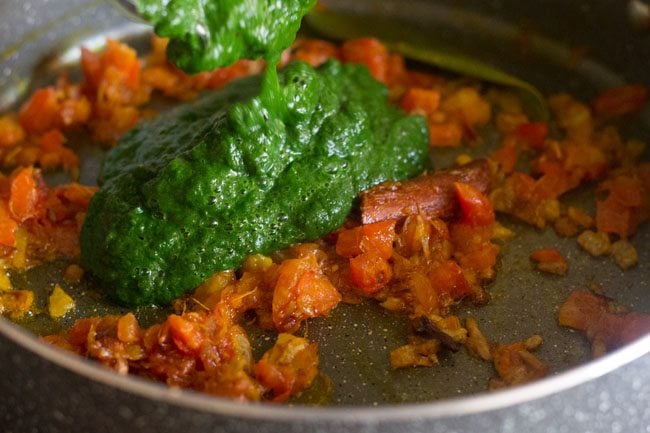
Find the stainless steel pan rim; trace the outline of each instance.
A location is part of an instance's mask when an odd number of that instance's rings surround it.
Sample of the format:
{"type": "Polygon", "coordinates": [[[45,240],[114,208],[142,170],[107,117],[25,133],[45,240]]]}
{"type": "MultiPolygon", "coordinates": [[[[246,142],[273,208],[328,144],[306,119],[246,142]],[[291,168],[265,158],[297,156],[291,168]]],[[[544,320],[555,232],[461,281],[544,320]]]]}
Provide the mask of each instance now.
{"type": "MultiPolygon", "coordinates": [[[[649,366],[650,335],[604,357],[531,384],[493,393],[485,393],[424,403],[380,406],[290,407],[260,403],[239,403],[190,391],[169,388],[161,384],[130,376],[121,376],[94,363],[43,343],[38,338],[8,321],[0,318],[0,346],[5,336],[9,347],[0,347],[0,359],[11,365],[34,365],[23,361],[22,351],[70,373],[81,380],[72,383],[70,388],[53,389],[40,386],[41,374],[53,374],[45,368],[41,371],[22,369],[16,373],[9,369],[3,371],[4,383],[14,386],[0,405],[0,430],[9,432],[26,431],[107,431],[102,429],[74,427],[96,420],[98,411],[102,411],[105,419],[114,416],[116,403],[98,392],[113,389],[132,400],[147,400],[141,407],[171,406],[173,410],[162,417],[160,411],[142,413],[149,423],[163,418],[160,431],[178,431],[176,419],[186,421],[199,413],[194,425],[202,426],[201,432],[218,431],[222,423],[235,431],[266,431],[281,425],[280,431],[335,431],[340,432],[385,431],[380,424],[390,424],[390,431],[448,432],[489,430],[490,425],[503,431],[558,432],[581,431],[648,431],[650,412],[647,402],[647,374],[639,366],[649,366]],[[610,392],[612,406],[629,407],[637,411],[601,410],[598,405],[603,401],[600,392],[610,392]],[[57,410],[65,411],[71,422],[52,422],[52,414],[57,410]],[[539,408],[546,411],[545,424],[528,415],[539,408]],[[79,399],[73,398],[74,386],[82,390],[79,399]],[[580,400],[594,394],[593,402],[580,400]],[[615,400],[618,393],[629,400],[615,400]],[[575,417],[574,412],[580,412],[584,418],[575,417]],[[267,428],[259,421],[270,421],[267,428]],[[16,407],[21,405],[27,408],[22,412],[16,407]],[[69,394],[70,398],[56,399],[69,394]],[[9,413],[8,424],[3,423],[9,413]],[[87,402],[87,408],[78,407],[87,402]]],[[[607,74],[608,69],[595,69],[587,74],[598,87],[617,84],[623,81],[648,83],[648,49],[628,32],[622,11],[617,15],[613,0],[566,2],[556,0],[547,2],[520,2],[538,12],[556,31],[546,31],[559,40],[566,31],[575,30],[565,22],[584,22],[591,25],[593,40],[599,42],[593,46],[595,59],[607,58],[609,67],[625,64],[626,70],[620,75],[607,74]],[[564,15],[578,16],[581,21],[571,20],[564,15]],[[551,2],[560,12],[546,4],[551,2]],[[613,33],[617,38],[606,39],[613,33]]],[[[84,6],[60,21],[53,35],[35,31],[25,43],[27,51],[7,57],[7,64],[17,69],[0,69],[0,84],[6,79],[29,76],[39,59],[53,47],[56,40],[79,40],[78,36],[122,30],[111,23],[126,24],[111,8],[94,9],[84,6]],[[85,28],[86,23],[98,23],[99,28],[85,28]],[[72,32],[76,28],[88,30],[79,34],[72,32]]],[[[37,22],[29,22],[27,13],[1,16],[0,24],[0,46],[23,35],[23,28],[45,28],[59,12],[59,7],[40,7],[37,22]]],[[[495,13],[488,22],[504,15],[503,20],[513,21],[508,15],[516,1],[501,0],[497,1],[467,0],[466,4],[495,13]]],[[[0,2],[1,6],[18,3],[25,12],[29,5],[46,4],[51,0],[22,1],[0,2]]],[[[102,0],[65,0],[65,11],[83,2],[96,7],[102,0]]],[[[129,431],[119,416],[111,420],[119,431],[129,431]]],[[[383,4],[398,4],[398,9],[406,11],[406,0],[394,0],[383,4]]],[[[25,90],[28,82],[17,80],[16,89],[25,90]]],[[[455,4],[455,0],[437,0],[445,4],[455,4]]],[[[349,1],[329,1],[348,5],[349,1]]],[[[581,42],[572,35],[567,40],[581,42]]],[[[188,427],[187,432],[199,431],[188,427]]],[[[650,124],[644,117],[643,124],[650,124]]]]}
{"type": "Polygon", "coordinates": [[[440,418],[474,414],[491,411],[529,402],[558,393],[605,375],[641,357],[650,352],[650,334],[614,352],[568,371],[525,385],[492,393],[486,393],[470,396],[419,404],[394,405],[375,407],[293,407],[260,403],[242,403],[185,390],[172,388],[136,377],[119,375],[92,362],[43,343],[33,335],[4,319],[0,319],[0,334],[43,359],[96,382],[139,396],[208,413],[260,420],[289,421],[326,421],[365,423],[397,422],[411,420],[415,418],[434,420],[440,418]]]}

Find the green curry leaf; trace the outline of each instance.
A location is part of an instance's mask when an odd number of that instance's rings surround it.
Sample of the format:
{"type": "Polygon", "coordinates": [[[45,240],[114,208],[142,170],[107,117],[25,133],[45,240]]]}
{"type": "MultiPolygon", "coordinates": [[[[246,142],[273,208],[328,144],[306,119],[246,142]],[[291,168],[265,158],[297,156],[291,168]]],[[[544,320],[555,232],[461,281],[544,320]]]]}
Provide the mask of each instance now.
{"type": "Polygon", "coordinates": [[[519,94],[531,118],[538,121],[547,121],[549,117],[548,108],[544,97],[534,86],[495,67],[466,55],[453,51],[437,40],[415,34],[411,29],[392,20],[375,17],[363,16],[330,11],[312,11],[305,17],[306,23],[310,29],[317,33],[336,40],[349,39],[366,36],[374,36],[386,43],[391,51],[401,54],[409,59],[418,61],[448,71],[476,78],[496,84],[514,88],[519,94]]]}

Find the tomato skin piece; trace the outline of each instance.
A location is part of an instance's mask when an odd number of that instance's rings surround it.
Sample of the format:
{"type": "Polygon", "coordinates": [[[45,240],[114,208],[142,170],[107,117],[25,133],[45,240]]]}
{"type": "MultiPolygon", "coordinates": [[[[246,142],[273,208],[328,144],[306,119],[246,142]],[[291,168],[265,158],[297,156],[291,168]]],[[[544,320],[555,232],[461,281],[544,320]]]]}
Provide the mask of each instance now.
{"type": "Polygon", "coordinates": [[[650,315],[637,313],[615,313],[616,309],[611,307],[615,305],[612,300],[589,292],[576,290],[571,293],[560,308],[558,316],[560,325],[570,327],[584,332],[589,340],[593,343],[598,341],[605,344],[608,350],[616,349],[641,337],[650,331],[650,315]]]}
{"type": "Polygon", "coordinates": [[[473,227],[480,226],[487,226],[494,223],[495,218],[493,206],[487,197],[471,185],[457,182],[454,185],[457,197],[459,201],[461,212],[461,222],[473,227]]]}

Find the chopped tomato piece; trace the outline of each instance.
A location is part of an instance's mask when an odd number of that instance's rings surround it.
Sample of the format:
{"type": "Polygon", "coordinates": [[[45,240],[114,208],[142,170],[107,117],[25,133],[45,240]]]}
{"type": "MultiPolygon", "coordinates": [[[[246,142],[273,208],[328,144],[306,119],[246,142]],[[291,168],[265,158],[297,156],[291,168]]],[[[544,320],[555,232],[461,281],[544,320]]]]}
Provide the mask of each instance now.
{"type": "Polygon", "coordinates": [[[40,139],[39,146],[43,151],[48,152],[55,152],[59,151],[63,148],[63,144],[65,140],[65,138],[59,129],[52,129],[44,134],[40,139]]]}
{"type": "Polygon", "coordinates": [[[314,254],[300,258],[283,260],[277,271],[277,281],[274,288],[272,303],[272,319],[277,329],[283,332],[296,332],[304,319],[325,315],[341,301],[341,295],[322,272],[314,254]]]}
{"type": "Polygon", "coordinates": [[[515,141],[511,139],[510,140],[506,139],[504,142],[489,158],[493,161],[499,164],[500,168],[503,173],[509,174],[513,172],[517,163],[519,155],[519,151],[515,141]]]}
{"type": "Polygon", "coordinates": [[[462,126],[457,122],[452,122],[438,123],[428,122],[429,136],[429,145],[432,147],[454,147],[460,145],[464,132],[462,126]]]}
{"type": "Polygon", "coordinates": [[[421,114],[427,117],[435,112],[439,108],[440,102],[440,92],[432,89],[418,88],[410,88],[401,99],[401,107],[408,113],[421,114]]]}
{"type": "Polygon", "coordinates": [[[395,220],[387,220],[379,222],[363,225],[364,242],[368,242],[362,247],[366,251],[373,249],[377,252],[379,256],[386,260],[387,260],[392,256],[393,250],[393,244],[395,236],[395,220]]]}
{"type": "Polygon", "coordinates": [[[301,60],[315,67],[319,66],[331,58],[341,59],[341,50],[335,45],[327,41],[316,39],[299,39],[294,45],[291,60],[301,60]]]}
{"type": "Polygon", "coordinates": [[[390,219],[353,228],[342,231],[338,236],[336,247],[337,254],[343,257],[351,258],[366,252],[373,250],[382,258],[387,260],[392,256],[393,250],[393,244],[395,236],[395,220],[390,219]]]}
{"type": "Polygon", "coordinates": [[[489,121],[491,116],[491,106],[481,95],[477,90],[471,87],[461,87],[442,101],[442,110],[448,113],[455,118],[459,119],[463,125],[470,128],[476,125],[482,125],[489,121]]]}
{"type": "Polygon", "coordinates": [[[107,39],[107,49],[102,54],[102,65],[105,70],[111,66],[121,71],[124,83],[133,90],[140,84],[140,63],[135,50],[127,45],[112,39],[107,39]]]}
{"type": "Polygon", "coordinates": [[[393,245],[395,237],[395,220],[390,219],[374,223],[367,224],[351,229],[345,230],[339,234],[336,246],[337,254],[349,258],[350,270],[350,279],[353,285],[367,295],[374,294],[390,281],[393,274],[391,266],[388,262],[393,253],[393,245]]]}
{"type": "Polygon", "coordinates": [[[442,294],[448,296],[455,301],[471,294],[472,290],[470,285],[465,277],[461,268],[454,260],[448,260],[441,263],[430,271],[429,277],[434,288],[442,294]]]}
{"type": "Polygon", "coordinates": [[[559,168],[557,171],[547,170],[547,172],[537,180],[534,189],[534,196],[538,199],[553,199],[558,197],[567,191],[575,187],[577,183],[568,177],[566,172],[559,168]]]}
{"type": "Polygon", "coordinates": [[[494,210],[491,203],[487,197],[474,187],[468,184],[456,182],[454,184],[457,197],[459,201],[462,215],[461,219],[462,223],[472,226],[482,226],[491,225],[495,220],[494,210]]]}
{"type": "Polygon", "coordinates": [[[409,78],[407,74],[405,63],[403,56],[396,54],[390,54],[388,61],[387,67],[386,78],[386,82],[387,86],[392,87],[400,86],[399,87],[405,86],[409,78]]]}
{"type": "Polygon", "coordinates": [[[622,237],[627,237],[633,234],[636,230],[639,224],[648,218],[648,195],[640,179],[622,175],[601,184],[601,189],[609,191],[609,195],[603,200],[597,201],[596,224],[599,231],[607,233],[612,233],[617,234],[622,237]]]}
{"type": "Polygon", "coordinates": [[[241,59],[230,66],[216,69],[208,74],[209,78],[206,87],[212,89],[217,89],[222,87],[234,79],[259,73],[263,69],[260,61],[256,61],[244,59],[241,59]]]}
{"type": "Polygon", "coordinates": [[[16,240],[16,236],[15,234],[18,227],[18,223],[11,217],[4,201],[0,201],[0,245],[11,247],[15,245],[16,240]]]}
{"type": "Polygon", "coordinates": [[[23,128],[14,115],[5,115],[0,117],[0,148],[13,146],[25,139],[26,134],[23,128]]]}
{"type": "Polygon", "coordinates": [[[629,176],[621,175],[607,182],[604,182],[600,189],[609,190],[611,195],[620,205],[628,207],[636,207],[641,205],[643,196],[642,187],[640,181],[629,176]]]}
{"type": "Polygon", "coordinates": [[[498,246],[487,241],[476,248],[463,253],[458,260],[463,269],[470,269],[480,273],[486,273],[492,274],[492,268],[495,266],[499,250],[498,246]]]}
{"type": "Polygon", "coordinates": [[[440,306],[439,292],[435,290],[430,279],[425,274],[418,272],[416,272],[409,275],[408,284],[414,299],[415,309],[414,307],[415,314],[419,316],[428,314],[432,312],[436,312],[440,306]]]}
{"type": "MultiPolygon", "coordinates": [[[[143,81],[155,89],[163,92],[167,95],[172,96],[175,94],[175,89],[177,89],[180,78],[180,76],[178,72],[166,66],[148,66],[143,72],[143,81]]],[[[215,83],[214,87],[216,88],[220,87],[220,84],[215,77],[215,83]]]]}
{"type": "Polygon", "coordinates": [[[91,51],[83,47],[81,49],[81,67],[85,80],[89,83],[92,88],[96,88],[98,86],[101,79],[102,71],[102,63],[100,54],[91,51]]]}
{"type": "Polygon", "coordinates": [[[127,343],[132,343],[138,341],[140,337],[140,330],[138,322],[134,314],[133,313],[128,313],[120,318],[117,323],[117,338],[121,341],[127,343]]]}
{"type": "Polygon", "coordinates": [[[596,219],[596,226],[599,232],[617,234],[623,237],[627,237],[632,234],[636,229],[636,225],[634,221],[634,216],[631,209],[622,205],[614,199],[609,198],[597,202],[596,219]]]}
{"type": "Polygon", "coordinates": [[[83,96],[77,96],[79,97],[62,100],[61,106],[60,116],[61,122],[64,126],[81,125],[86,123],[91,116],[92,108],[91,104],[87,97],[83,96]]]}
{"type": "Polygon", "coordinates": [[[408,87],[412,87],[431,88],[443,85],[445,83],[445,79],[443,77],[435,75],[426,72],[407,70],[407,83],[408,87]]]}
{"type": "Polygon", "coordinates": [[[22,222],[37,215],[39,209],[39,205],[44,197],[37,178],[37,173],[33,168],[29,167],[20,170],[12,176],[9,203],[9,209],[12,215],[18,222],[22,222]]]}
{"type": "Polygon", "coordinates": [[[59,126],[61,107],[58,100],[56,90],[52,87],[46,87],[36,91],[22,108],[19,114],[19,120],[22,126],[29,132],[35,134],[40,134],[59,126]]]}
{"type": "Polygon", "coordinates": [[[531,254],[531,259],[537,262],[551,262],[555,261],[564,260],[564,259],[560,252],[555,248],[544,248],[536,250],[531,254]]]}
{"type": "Polygon", "coordinates": [[[391,267],[387,260],[382,257],[374,250],[371,250],[350,259],[350,274],[352,283],[365,294],[369,295],[375,293],[391,281],[393,272],[391,267]]]}
{"type": "Polygon", "coordinates": [[[525,123],[516,127],[513,132],[514,136],[520,140],[533,150],[542,150],[544,147],[544,143],[548,133],[549,128],[547,123],[543,122],[534,122],[530,123],[525,123]]]}
{"type": "Polygon", "coordinates": [[[303,338],[283,333],[278,335],[276,343],[270,350],[266,352],[254,368],[256,378],[260,383],[271,395],[271,400],[277,402],[286,401],[290,396],[308,388],[316,377],[318,372],[318,364],[317,345],[309,342],[303,338]]]}
{"type": "Polygon", "coordinates": [[[640,85],[627,85],[609,89],[600,94],[593,103],[593,107],[596,115],[607,118],[612,117],[618,117],[638,111],[647,101],[649,92],[647,87],[640,85]]]}
{"type": "Polygon", "coordinates": [[[350,229],[346,229],[338,233],[336,244],[336,253],[343,257],[349,258],[354,257],[364,252],[363,247],[364,234],[363,233],[363,226],[359,226],[350,229]]]}
{"type": "Polygon", "coordinates": [[[196,351],[200,348],[203,342],[203,337],[200,331],[197,329],[195,324],[183,317],[173,314],[168,317],[167,322],[172,337],[178,349],[184,352],[196,351]]]}
{"type": "Polygon", "coordinates": [[[345,61],[352,63],[362,64],[368,67],[370,73],[376,80],[386,83],[389,58],[389,53],[385,45],[375,38],[362,38],[347,41],[343,44],[342,49],[343,57],[345,61]]]}
{"type": "Polygon", "coordinates": [[[556,248],[543,248],[534,251],[530,257],[535,263],[538,270],[559,275],[565,275],[568,270],[568,265],[566,260],[556,248]]]}

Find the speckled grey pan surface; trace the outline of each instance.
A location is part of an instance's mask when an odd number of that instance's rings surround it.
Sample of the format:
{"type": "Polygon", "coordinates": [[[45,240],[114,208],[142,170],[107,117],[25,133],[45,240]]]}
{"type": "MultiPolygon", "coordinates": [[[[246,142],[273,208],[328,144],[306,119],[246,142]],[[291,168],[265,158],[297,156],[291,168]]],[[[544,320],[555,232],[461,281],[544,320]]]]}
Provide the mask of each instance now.
{"type": "MultiPolygon", "coordinates": [[[[459,432],[463,431],[546,432],[650,432],[650,337],[595,362],[576,367],[588,359],[587,346],[580,335],[556,326],[557,307],[573,288],[586,288],[594,281],[602,284],[607,294],[638,311],[650,312],[650,234],[647,227],[632,240],[640,253],[640,265],[623,275],[608,259],[594,259],[579,251],[574,240],[559,240],[550,232],[537,232],[506,220],[520,235],[504,248],[497,282],[489,288],[494,301],[486,307],[461,309],[460,315],[474,314],[489,338],[503,343],[541,332],[546,341],[538,355],[550,364],[555,376],[532,385],[493,394],[482,393],[493,370],[462,353],[443,358],[439,367],[393,372],[387,368],[387,351],[403,342],[405,323],[371,305],[337,308],[331,317],[310,323],[310,336],[321,344],[321,368],[335,383],[329,407],[283,407],[271,405],[241,404],[170,389],[137,379],[117,376],[90,363],[41,345],[33,336],[0,318],[0,432],[251,432],[459,432]],[[545,277],[531,271],[527,258],[534,245],[557,245],[570,259],[572,269],[566,278],[545,277]]],[[[589,99],[601,88],[626,82],[650,83],[650,35],[633,31],[628,23],[624,1],[575,1],[395,0],[359,1],[329,0],[331,6],[389,15],[404,20],[414,31],[428,32],[453,43],[480,59],[491,62],[532,82],[546,92],[566,91],[589,99]],[[516,48],[519,25],[534,30],[532,49],[525,56],[516,48]],[[572,47],[588,47],[588,58],[571,67],[572,47]]],[[[126,21],[105,1],[60,0],[0,1],[0,107],[9,105],[31,86],[42,84],[76,58],[76,44],[100,44],[105,34],[142,42],[144,27],[126,21]]],[[[42,294],[61,275],[56,265],[16,277],[16,284],[28,285],[42,294]]],[[[115,310],[83,287],[71,290],[79,304],[78,315],[115,310]]],[[[101,155],[91,148],[80,146],[85,162],[81,181],[92,182],[101,155]]],[[[650,142],[650,117],[646,111],[635,124],[622,126],[626,132],[650,142]]],[[[39,333],[56,326],[45,318],[38,318],[23,324],[39,333]]],[[[454,158],[450,152],[434,155],[440,167],[454,158]]],[[[569,199],[581,202],[586,194],[575,193],[569,199]]],[[[156,316],[157,310],[139,312],[143,316],[156,316]]]]}

